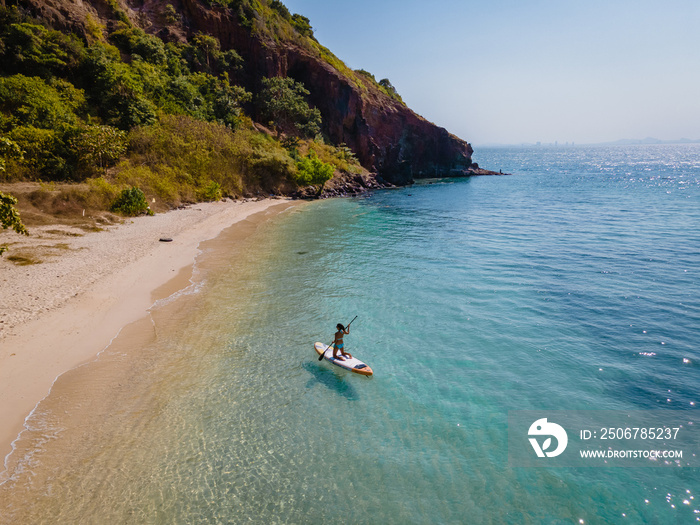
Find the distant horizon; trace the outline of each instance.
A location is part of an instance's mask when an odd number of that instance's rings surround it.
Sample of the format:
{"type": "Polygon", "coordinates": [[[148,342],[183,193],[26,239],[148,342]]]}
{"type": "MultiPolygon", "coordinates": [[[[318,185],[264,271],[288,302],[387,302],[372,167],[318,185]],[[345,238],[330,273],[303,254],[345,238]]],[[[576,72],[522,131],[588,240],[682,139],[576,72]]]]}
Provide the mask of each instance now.
{"type": "Polygon", "coordinates": [[[421,116],[473,144],[563,143],[590,144],[613,142],[622,137],[659,137],[663,140],[700,137],[700,97],[696,96],[700,80],[700,34],[695,25],[700,16],[700,3],[692,0],[671,0],[663,5],[649,0],[621,0],[612,3],[601,0],[580,4],[543,0],[528,4],[505,0],[494,2],[471,0],[437,0],[432,3],[391,0],[376,2],[359,0],[350,7],[320,0],[283,0],[291,12],[308,16],[317,39],[351,68],[368,70],[378,79],[389,78],[407,105],[421,116]]]}
{"type": "Polygon", "coordinates": [[[695,144],[700,144],[700,139],[693,139],[683,138],[672,140],[663,140],[650,137],[642,139],[621,139],[613,141],[585,143],[567,142],[556,141],[552,142],[544,142],[540,141],[534,142],[500,143],[496,142],[483,143],[477,142],[469,143],[474,147],[549,147],[594,146],[604,146],[647,145],[672,145],[695,144]]]}

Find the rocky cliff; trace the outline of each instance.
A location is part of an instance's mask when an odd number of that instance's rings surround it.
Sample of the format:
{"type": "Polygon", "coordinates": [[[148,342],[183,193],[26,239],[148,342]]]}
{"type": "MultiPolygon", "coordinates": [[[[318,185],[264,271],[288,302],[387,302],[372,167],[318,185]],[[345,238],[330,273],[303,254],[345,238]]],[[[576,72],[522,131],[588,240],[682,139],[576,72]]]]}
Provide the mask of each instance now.
{"type": "Polygon", "coordinates": [[[310,103],[320,110],[323,118],[323,132],[334,144],[344,143],[352,149],[364,166],[393,184],[405,184],[416,178],[470,174],[472,149],[468,143],[420,117],[398,100],[387,95],[372,79],[351,70],[309,36],[299,34],[265,3],[235,1],[227,6],[211,5],[200,0],[19,0],[22,6],[54,27],[88,36],[88,22],[97,20],[108,28],[126,15],[131,23],[164,40],[185,40],[200,32],[216,37],[224,50],[233,49],[244,59],[243,68],[232,73],[232,78],[253,93],[259,92],[262,78],[273,76],[288,76],[303,83],[310,92],[310,103]]]}

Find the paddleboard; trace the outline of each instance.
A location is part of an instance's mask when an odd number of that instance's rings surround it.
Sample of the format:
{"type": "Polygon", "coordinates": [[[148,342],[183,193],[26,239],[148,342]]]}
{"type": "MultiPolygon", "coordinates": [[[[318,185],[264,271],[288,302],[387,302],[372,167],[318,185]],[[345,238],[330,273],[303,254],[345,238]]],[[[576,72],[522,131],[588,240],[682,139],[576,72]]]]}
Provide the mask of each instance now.
{"type": "Polygon", "coordinates": [[[333,347],[319,342],[315,342],[314,347],[318,355],[324,354],[324,359],[339,367],[344,368],[352,372],[367,376],[371,376],[373,373],[372,369],[365,363],[354,357],[341,360],[333,358],[333,347]]]}

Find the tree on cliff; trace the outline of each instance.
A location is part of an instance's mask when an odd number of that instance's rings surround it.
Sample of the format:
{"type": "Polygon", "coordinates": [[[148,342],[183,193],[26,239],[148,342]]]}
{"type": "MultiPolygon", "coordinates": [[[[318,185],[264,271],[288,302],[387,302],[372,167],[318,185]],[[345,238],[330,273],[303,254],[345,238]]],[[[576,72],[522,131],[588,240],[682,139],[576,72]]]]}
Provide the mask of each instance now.
{"type": "Polygon", "coordinates": [[[390,97],[402,103],[403,103],[402,99],[393,85],[388,78],[383,78],[378,83],[390,97]]]}
{"type": "Polygon", "coordinates": [[[314,36],[313,29],[308,18],[302,15],[298,14],[293,14],[291,21],[292,26],[302,35],[307,36],[315,40],[314,36]]]}
{"type": "Polygon", "coordinates": [[[263,118],[272,122],[278,132],[294,133],[306,137],[314,137],[320,133],[321,121],[320,111],[316,108],[311,108],[304,98],[310,94],[303,84],[286,77],[263,78],[263,88],[258,98],[260,110],[263,118]]]}

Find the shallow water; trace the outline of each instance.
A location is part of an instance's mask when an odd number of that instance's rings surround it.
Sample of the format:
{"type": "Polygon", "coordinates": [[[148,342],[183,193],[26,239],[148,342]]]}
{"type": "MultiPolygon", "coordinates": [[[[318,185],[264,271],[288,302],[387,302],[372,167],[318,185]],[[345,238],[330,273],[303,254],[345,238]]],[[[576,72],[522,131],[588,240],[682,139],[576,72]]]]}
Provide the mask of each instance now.
{"type": "Polygon", "coordinates": [[[246,242],[209,244],[201,261],[203,284],[197,291],[154,309],[152,317],[128,329],[98,361],[64,378],[28,424],[32,429],[13,458],[14,477],[0,488],[0,511],[18,522],[203,523],[584,523],[692,523],[700,514],[700,476],[696,468],[516,468],[508,463],[508,411],[538,409],[632,410],[661,408],[685,411],[692,420],[698,400],[700,295],[700,146],[601,148],[486,149],[475,158],[481,165],[517,174],[511,177],[482,177],[424,183],[363,198],[324,201],[293,208],[263,226],[246,242]],[[356,316],[346,346],[376,371],[369,380],[315,359],[314,341],[331,342],[335,324],[356,316]]]}

